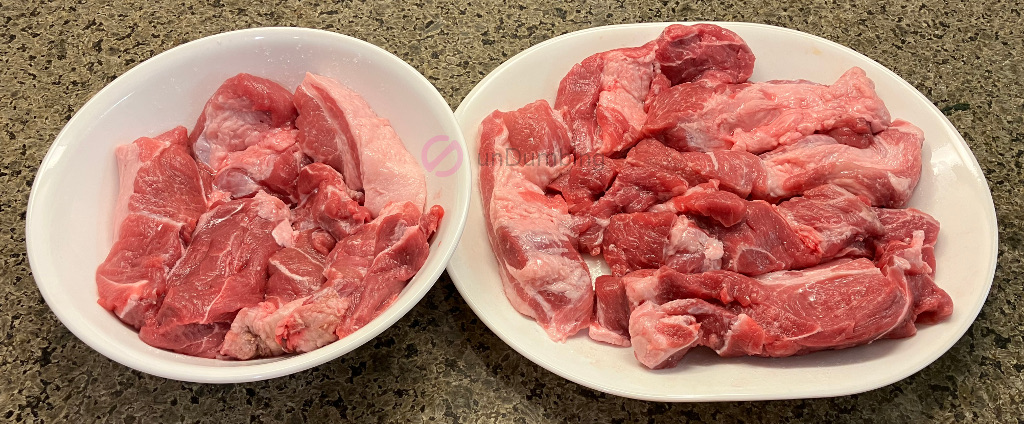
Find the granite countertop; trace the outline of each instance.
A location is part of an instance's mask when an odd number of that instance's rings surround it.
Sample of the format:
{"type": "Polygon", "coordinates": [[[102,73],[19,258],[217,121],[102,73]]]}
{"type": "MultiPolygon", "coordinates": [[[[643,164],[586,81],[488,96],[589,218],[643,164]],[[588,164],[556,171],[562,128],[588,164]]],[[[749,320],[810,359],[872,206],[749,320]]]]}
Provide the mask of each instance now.
{"type": "Polygon", "coordinates": [[[81,0],[45,2],[3,2],[0,14],[0,185],[0,421],[93,421],[226,422],[339,420],[518,422],[619,421],[698,419],[719,422],[785,419],[799,421],[1009,421],[1024,416],[1024,347],[1022,333],[1024,229],[1018,219],[1024,212],[1024,88],[1022,7],[1011,1],[907,0],[869,1],[703,1],[692,4],[664,4],[671,2],[594,1],[566,3],[526,0],[505,3],[488,0],[453,5],[429,0],[368,3],[284,0],[268,2],[220,0],[209,3],[81,0]],[[58,131],[92,94],[139,62],[179,44],[219,32],[257,26],[301,26],[332,30],[366,40],[403,57],[434,83],[453,107],[491,70],[519,51],[554,36],[598,25],[676,20],[712,20],[762,22],[809,32],[852,47],[895,71],[931,99],[961,132],[979,160],[991,187],[1000,224],[1000,257],[991,293],[975,324],[953,348],[927,368],[903,381],[863,394],[827,399],[739,403],[669,404],[629,400],[586,389],[544,370],[509,348],[475,317],[446,274],[415,309],[379,337],[344,357],[292,376],[248,384],[206,385],[177,382],[142,374],[104,358],[69,333],[45,305],[34,283],[25,252],[24,219],[29,190],[38,165],[58,131]]]}

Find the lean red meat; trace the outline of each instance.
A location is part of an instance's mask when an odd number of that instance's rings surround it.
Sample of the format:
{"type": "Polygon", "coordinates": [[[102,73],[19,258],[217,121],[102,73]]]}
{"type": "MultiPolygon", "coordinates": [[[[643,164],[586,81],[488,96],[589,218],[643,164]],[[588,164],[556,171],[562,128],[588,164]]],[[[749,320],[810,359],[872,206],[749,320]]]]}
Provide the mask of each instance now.
{"type": "Polygon", "coordinates": [[[153,138],[144,137],[116,149],[120,178],[120,187],[114,214],[115,242],[106,259],[97,269],[96,278],[100,305],[111,311],[125,323],[137,329],[155,314],[166,288],[166,275],[182,256],[198,219],[206,210],[206,197],[199,168],[188,152],[186,128],[179,127],[153,138]]]}

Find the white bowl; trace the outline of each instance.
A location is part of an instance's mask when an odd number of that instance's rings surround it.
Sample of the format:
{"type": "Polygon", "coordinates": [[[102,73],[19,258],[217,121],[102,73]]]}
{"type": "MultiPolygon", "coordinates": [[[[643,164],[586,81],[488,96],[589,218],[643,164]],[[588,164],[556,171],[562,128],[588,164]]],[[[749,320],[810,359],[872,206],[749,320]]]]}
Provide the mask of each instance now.
{"type": "MultiPolygon", "coordinates": [[[[831,41],[797,31],[765,25],[745,23],[717,23],[742,35],[757,57],[752,80],[805,79],[830,84],[851,66],[860,66],[871,77],[894,118],[904,118],[921,127],[926,134],[923,175],[910,204],[935,216],[942,226],[937,245],[937,284],[948,292],[954,301],[954,314],[942,324],[920,327],[918,335],[907,339],[881,341],[865,346],[787,358],[719,358],[707,349],[697,349],[687,355],[676,369],[649,371],[636,362],[631,348],[619,348],[589,340],[584,331],[562,344],[552,342],[534,322],[514,311],[502,292],[497,263],[488,244],[478,185],[474,180],[473,199],[464,237],[449,265],[449,272],[460,292],[482,321],[515,350],[552,372],[590,388],[625,397],[661,401],[707,401],[806,398],[844,395],[875,389],[907,377],[937,359],[961,337],[979,313],[993,280],[997,251],[996,217],[989,189],[977,161],[958,132],[932,103],[903,79],[871,59],[831,41]]],[[[668,23],[649,23],[594,28],[560,36],[537,45],[513,57],[493,71],[470,92],[456,111],[471,155],[478,150],[480,121],[495,109],[512,110],[538,99],[554,100],[559,81],[575,63],[594,53],[625,46],[638,46],[655,38],[668,23]]],[[[593,270],[600,270],[603,264],[591,263],[593,270]]]]}
{"type": "Polygon", "coordinates": [[[462,135],[446,101],[422,75],[402,60],[380,48],[355,38],[329,32],[302,28],[259,28],[219,34],[184,44],[149,59],[113,81],[82,107],[60,132],[39,168],[30,196],[26,219],[26,243],[34,278],[47,303],[64,325],[96,351],[122,364],[153,375],[184,381],[219,383],[244,382],[278,377],[319,365],[355,349],[391,326],[420,300],[441,274],[461,235],[467,213],[471,176],[467,165],[447,173],[463,160],[450,153],[465,153],[462,135]],[[94,274],[113,242],[112,216],[118,187],[114,147],[142,136],[154,136],[179,124],[191,129],[206,101],[225,79],[242,72],[269,78],[292,90],[297,87],[307,71],[335,78],[361,94],[380,116],[389,119],[412,155],[427,163],[428,204],[439,204],[446,210],[425,264],[389,309],[358,331],[337,342],[306,354],[250,361],[226,361],[191,357],[151,347],[141,341],[136,333],[98,305],[94,274]],[[449,143],[456,148],[441,152],[449,143]]]}

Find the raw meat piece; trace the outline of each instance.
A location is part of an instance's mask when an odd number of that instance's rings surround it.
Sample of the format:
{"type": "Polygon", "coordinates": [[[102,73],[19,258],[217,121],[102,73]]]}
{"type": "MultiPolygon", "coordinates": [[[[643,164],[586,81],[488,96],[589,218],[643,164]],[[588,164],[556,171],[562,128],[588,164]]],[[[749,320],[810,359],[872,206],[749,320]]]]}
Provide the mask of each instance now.
{"type": "Polygon", "coordinates": [[[336,243],[334,238],[324,230],[318,228],[295,232],[294,246],[283,248],[270,256],[267,266],[269,276],[267,282],[265,294],[265,300],[279,306],[297,299],[311,295],[321,287],[326,279],[323,275],[327,255],[332,251],[336,243]]]}
{"type": "Polygon", "coordinates": [[[340,173],[328,165],[320,163],[313,163],[303,168],[299,173],[297,180],[297,192],[302,201],[293,211],[293,226],[298,230],[321,228],[328,231],[335,239],[340,240],[354,233],[363,225],[372,219],[372,213],[358,203],[362,193],[349,189],[340,173]]]}
{"type": "Polygon", "coordinates": [[[677,216],[670,212],[642,212],[629,214],[618,214],[612,217],[609,225],[605,231],[603,251],[613,275],[620,276],[639,269],[666,266],[683,273],[699,272],[720,269],[723,247],[721,242],[708,236],[705,232],[684,216],[677,216]]]}
{"type": "Polygon", "coordinates": [[[577,227],[581,248],[594,256],[600,253],[604,229],[613,214],[645,211],[656,205],[685,194],[690,187],[713,181],[721,188],[744,197],[757,187],[764,185],[764,172],[759,158],[749,153],[737,151],[693,152],[682,153],[669,148],[654,140],[644,140],[631,149],[622,165],[618,166],[618,173],[607,192],[595,202],[581,208],[576,214],[580,223],[577,227]]]}
{"type": "Polygon", "coordinates": [[[628,323],[630,311],[624,287],[620,278],[608,275],[597,276],[594,284],[596,301],[595,313],[590,325],[588,334],[591,339],[619,346],[630,346],[628,323]]]}
{"type": "Polygon", "coordinates": [[[825,349],[839,349],[869,343],[894,331],[900,332],[913,306],[906,280],[900,270],[888,267],[879,270],[869,259],[841,259],[800,271],[784,271],[752,278],[726,271],[716,271],[700,274],[681,274],[665,267],[644,278],[623,279],[630,305],[637,305],[630,319],[630,334],[637,358],[648,367],[654,369],[674,366],[681,356],[671,351],[684,351],[696,345],[707,345],[723,356],[752,355],[774,357],[797,355],[825,349]]]}
{"type": "Polygon", "coordinates": [[[281,200],[261,192],[252,198],[229,201],[214,208],[200,218],[192,240],[183,256],[167,277],[167,292],[157,313],[140,329],[140,339],[153,346],[168,349],[194,356],[215,357],[225,333],[239,309],[262,302],[267,281],[267,260],[283,246],[291,245],[293,236],[288,220],[289,210],[281,200]]]}
{"type": "Polygon", "coordinates": [[[443,213],[440,206],[433,206],[427,214],[421,213],[419,207],[411,202],[389,203],[374,221],[362,227],[354,234],[340,241],[327,258],[328,267],[325,272],[328,282],[343,298],[351,300],[352,305],[337,330],[338,337],[343,337],[359,329],[378,315],[394,301],[408,282],[424,263],[429,253],[428,239],[436,230],[443,213]]]}
{"type": "Polygon", "coordinates": [[[564,200],[558,195],[547,196],[543,188],[555,180],[564,168],[562,164],[541,163],[531,168],[507,165],[502,161],[484,160],[490,158],[501,158],[512,147],[533,143],[535,153],[560,151],[566,147],[557,133],[547,130],[551,125],[521,125],[525,121],[515,116],[548,104],[544,101],[524,111],[494,112],[481,123],[481,168],[480,185],[490,244],[498,261],[505,294],[517,311],[536,320],[552,340],[563,341],[589,325],[594,302],[592,281],[587,267],[577,250],[573,219],[564,200]]]}
{"type": "Polygon", "coordinates": [[[832,137],[821,135],[810,136],[797,143],[777,149],[762,156],[767,175],[766,186],[753,195],[758,198],[773,200],[789,197],[824,184],[835,184],[857,195],[867,198],[873,206],[901,207],[908,201],[920,178],[922,164],[921,154],[924,136],[920,129],[906,121],[896,120],[884,131],[874,136],[870,145],[865,148],[859,148],[841,143],[832,137]]]}
{"type": "Polygon", "coordinates": [[[743,84],[711,84],[704,81],[677,85],[666,90],[653,100],[643,131],[644,136],[653,137],[680,151],[707,151],[729,149],[760,153],[794,143],[812,134],[837,130],[837,135],[854,140],[882,131],[889,125],[889,113],[875,92],[873,83],[859,67],[845,72],[831,87],[802,81],[777,81],[743,84]]]}
{"type": "Polygon", "coordinates": [[[323,272],[327,279],[318,290],[281,305],[269,299],[253,307],[243,309],[236,317],[221,349],[222,354],[240,359],[310,351],[342,338],[361,328],[391,305],[408,282],[422,266],[429,253],[428,239],[436,230],[444,211],[435,205],[427,214],[423,214],[410,202],[388,204],[378,217],[338,243],[325,260],[328,266],[323,272]]]}
{"type": "Polygon", "coordinates": [[[365,192],[364,206],[376,216],[388,203],[410,201],[422,211],[425,205],[426,193],[425,175],[421,167],[407,150],[387,119],[379,117],[359,94],[333,79],[308,73],[296,91],[294,101],[300,113],[295,125],[299,128],[298,141],[304,152],[316,161],[330,165],[341,172],[348,187],[365,192]]]}
{"type": "Polygon", "coordinates": [[[746,197],[774,202],[800,194],[819,186],[834,184],[869,200],[872,205],[894,207],[903,205],[912,194],[920,176],[923,135],[920,130],[905,121],[897,120],[889,128],[874,136],[869,146],[860,148],[840,143],[828,135],[812,135],[795,144],[782,147],[759,157],[743,151],[678,152],[654,140],[645,140],[629,151],[625,160],[617,169],[618,174],[603,196],[594,203],[583,208],[579,215],[605,219],[616,213],[643,211],[685,193],[689,187],[714,181],[719,189],[746,197]]]}
{"type": "Polygon", "coordinates": [[[678,152],[654,140],[643,140],[629,152],[615,180],[604,196],[598,200],[599,209],[609,208],[617,212],[630,212],[643,211],[654,205],[686,193],[690,187],[714,181],[720,189],[745,197],[764,184],[765,174],[760,160],[757,156],[744,152],[731,151],[697,152],[678,152]]]}
{"type": "Polygon", "coordinates": [[[853,244],[884,234],[886,230],[875,209],[870,207],[865,200],[835,185],[824,185],[809,190],[799,197],[794,197],[777,205],[777,209],[806,244],[812,246],[824,260],[840,256],[853,244]]]}
{"type": "Polygon", "coordinates": [[[713,24],[697,24],[689,26],[677,24],[667,27],[655,42],[657,46],[656,59],[659,65],[659,70],[672,85],[699,80],[721,83],[743,83],[750,77],[753,71],[755,57],[744,41],[734,32],[713,24]]]}
{"type": "Polygon", "coordinates": [[[263,137],[263,133],[274,128],[288,129],[293,127],[297,112],[290,92],[275,82],[244,73],[240,73],[224,82],[207,102],[198,120],[190,138],[194,154],[198,161],[208,166],[214,171],[222,169],[229,153],[243,151],[259,142],[263,137]]]}
{"type": "Polygon", "coordinates": [[[260,134],[260,140],[254,145],[248,147],[243,151],[227,153],[220,169],[213,180],[213,189],[227,192],[233,198],[249,197],[262,190],[279,197],[289,203],[298,202],[298,195],[295,190],[296,180],[300,170],[309,163],[309,158],[304,155],[296,141],[297,130],[291,129],[272,129],[260,134]]]}
{"type": "Polygon", "coordinates": [[[612,159],[602,155],[594,155],[582,156],[574,162],[569,170],[551,183],[548,188],[560,192],[567,203],[571,212],[575,212],[590,205],[600,197],[611,184],[617,172],[620,160],[612,159]]]}
{"type": "Polygon", "coordinates": [[[546,101],[541,100],[529,104],[513,112],[492,114],[493,118],[499,120],[508,133],[508,146],[501,151],[481,151],[480,158],[482,166],[502,166],[514,168],[528,180],[540,187],[545,187],[554,182],[570,168],[573,159],[571,143],[567,127],[559,115],[546,101]]]}
{"type": "Polygon", "coordinates": [[[97,269],[96,278],[100,305],[113,313],[127,324],[138,329],[156,312],[160,298],[166,290],[165,277],[183,253],[198,219],[206,210],[205,193],[198,167],[188,152],[186,130],[181,126],[153,138],[143,137],[130,144],[120,145],[116,150],[119,172],[119,192],[114,214],[115,242],[106,259],[97,269]]]}
{"type": "Polygon", "coordinates": [[[730,31],[714,25],[700,24],[689,26],[675,24],[666,28],[658,39],[639,47],[622,48],[594,54],[574,66],[561,81],[554,106],[565,118],[570,130],[574,152],[578,156],[595,154],[614,156],[630,148],[640,139],[640,131],[647,117],[645,103],[651,96],[652,87],[657,93],[669,85],[704,79],[715,82],[734,83],[746,81],[752,72],[754,57],[742,39],[730,31]]]}
{"type": "MultiPolygon", "coordinates": [[[[758,340],[763,338],[755,324],[751,325],[749,317],[743,314],[744,322],[739,323],[740,317],[728,309],[699,299],[679,299],[660,305],[650,302],[642,303],[628,318],[628,333],[636,336],[629,341],[634,348],[634,355],[642,364],[652,369],[673,368],[691,348],[698,346],[716,346],[722,344],[723,334],[726,338],[734,324],[749,339],[758,340]]],[[[759,346],[747,346],[747,349],[756,350],[759,346]]],[[[747,341],[743,339],[736,339],[733,343],[747,341]]]]}
{"type": "Polygon", "coordinates": [[[797,269],[818,264],[847,252],[850,245],[881,234],[885,231],[873,210],[863,200],[836,186],[828,185],[812,189],[800,197],[791,199],[776,206],[760,201],[747,202],[746,215],[743,221],[734,226],[726,227],[710,224],[709,233],[720,240],[724,247],[723,269],[750,275],[758,275],[778,270],[797,269]]]}
{"type": "Polygon", "coordinates": [[[287,353],[306,352],[322,347],[338,339],[334,331],[349,308],[350,301],[339,297],[336,291],[330,288],[325,288],[311,295],[296,299],[279,306],[269,301],[241,310],[232,323],[219,352],[223,355],[240,360],[277,356],[287,353]],[[290,330],[293,337],[285,339],[290,330]]]}
{"type": "Polygon", "coordinates": [[[721,241],[724,249],[723,268],[728,270],[750,275],[758,275],[773,271],[802,268],[820,263],[821,256],[816,254],[814,247],[807,244],[773,205],[760,201],[748,202],[745,220],[738,224],[730,227],[711,227],[708,232],[721,241]]]}
{"type": "Polygon", "coordinates": [[[911,321],[916,323],[933,324],[943,321],[952,314],[953,304],[948,294],[934,283],[936,265],[934,251],[940,223],[926,213],[915,209],[876,209],[875,211],[885,228],[885,234],[871,241],[876,247],[876,262],[880,267],[888,264],[901,267],[907,276],[908,284],[914,299],[914,306],[911,321]]]}
{"type": "Polygon", "coordinates": [[[641,47],[616,49],[592,55],[573,67],[560,83],[554,107],[563,114],[569,127],[575,154],[583,156],[592,154],[609,155],[626,150],[638,140],[640,130],[646,117],[643,103],[648,94],[654,74],[655,43],[651,42],[641,47]]]}
{"type": "Polygon", "coordinates": [[[701,184],[688,189],[683,195],[675,197],[664,203],[651,207],[650,212],[671,212],[677,214],[687,213],[711,218],[722,226],[729,227],[741,222],[746,217],[746,208],[747,202],[735,194],[720,190],[717,179],[710,182],[701,184]]]}

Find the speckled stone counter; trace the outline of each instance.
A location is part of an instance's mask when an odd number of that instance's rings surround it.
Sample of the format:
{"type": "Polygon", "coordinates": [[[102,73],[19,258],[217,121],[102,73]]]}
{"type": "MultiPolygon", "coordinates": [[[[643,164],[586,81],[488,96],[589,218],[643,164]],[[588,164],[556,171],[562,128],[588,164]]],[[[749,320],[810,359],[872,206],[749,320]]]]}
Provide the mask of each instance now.
{"type": "Polygon", "coordinates": [[[690,419],[718,422],[795,420],[800,421],[1018,421],[1024,414],[1024,344],[1022,340],[1024,209],[1024,87],[1022,9],[1016,2],[914,1],[703,1],[692,4],[630,1],[560,3],[536,0],[450,4],[432,1],[356,3],[283,0],[264,2],[220,0],[211,3],[130,1],[57,1],[37,4],[0,0],[0,219],[0,421],[110,422],[222,422],[351,420],[476,422],[675,421],[690,419]],[[746,403],[668,404],[628,400],[583,388],[542,369],[506,346],[475,317],[445,274],[417,308],[373,341],[336,361],[287,377],[249,384],[207,385],[181,383],[139,373],[104,358],[69,333],[48,309],[34,284],[25,253],[24,218],[30,186],[39,163],[58,131],[92,94],[137,63],[181,43],[228,30],[259,26],[303,26],[337,31],[370,41],[404,58],[430,79],[453,107],[491,70],[522,49],[562,33],[599,25],[672,20],[719,20],[759,22],[788,27],[826,37],[864,53],[904,77],[943,110],[969,143],[990,181],[1000,223],[1000,258],[990,297],[974,325],[948,353],[920,372],[898,383],[859,395],[826,399],[746,403]]]}

